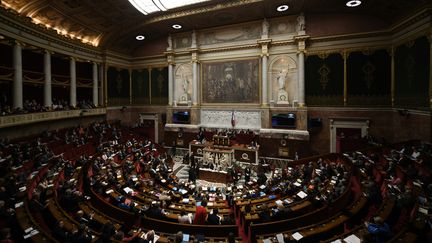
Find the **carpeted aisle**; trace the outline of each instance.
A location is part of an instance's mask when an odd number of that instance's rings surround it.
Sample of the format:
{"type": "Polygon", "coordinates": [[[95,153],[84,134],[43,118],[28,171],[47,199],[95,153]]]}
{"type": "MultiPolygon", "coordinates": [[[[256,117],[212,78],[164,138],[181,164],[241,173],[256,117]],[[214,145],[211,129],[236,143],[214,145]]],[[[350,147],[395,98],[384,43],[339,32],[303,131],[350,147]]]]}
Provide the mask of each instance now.
{"type": "Polygon", "coordinates": [[[239,237],[243,238],[242,239],[242,242],[245,243],[249,243],[248,235],[247,234],[244,230],[243,225],[241,223],[240,216],[236,216],[236,224],[238,227],[238,233],[239,237]]]}

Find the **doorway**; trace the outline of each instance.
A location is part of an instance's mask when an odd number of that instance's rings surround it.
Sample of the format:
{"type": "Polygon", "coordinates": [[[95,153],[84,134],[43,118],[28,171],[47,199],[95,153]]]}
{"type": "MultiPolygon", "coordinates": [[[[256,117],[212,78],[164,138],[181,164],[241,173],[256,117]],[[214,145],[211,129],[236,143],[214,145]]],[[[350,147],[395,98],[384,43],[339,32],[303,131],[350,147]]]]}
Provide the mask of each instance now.
{"type": "Polygon", "coordinates": [[[145,129],[146,133],[145,135],[151,140],[156,143],[160,142],[158,140],[158,115],[156,114],[146,114],[142,113],[144,114],[140,114],[140,122],[141,126],[145,129]]]}
{"type": "Polygon", "coordinates": [[[369,124],[369,120],[342,120],[330,119],[330,152],[335,153],[342,153],[348,151],[353,151],[362,148],[366,145],[363,138],[368,134],[369,124]]]}

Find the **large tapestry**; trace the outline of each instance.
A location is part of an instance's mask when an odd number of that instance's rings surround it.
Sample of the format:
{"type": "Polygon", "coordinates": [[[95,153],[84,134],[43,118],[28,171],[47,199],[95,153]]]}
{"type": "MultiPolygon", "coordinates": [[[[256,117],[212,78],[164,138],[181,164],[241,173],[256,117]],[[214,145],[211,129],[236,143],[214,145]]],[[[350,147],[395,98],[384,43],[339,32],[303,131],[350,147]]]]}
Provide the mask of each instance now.
{"type": "Polygon", "coordinates": [[[107,71],[107,80],[108,102],[108,106],[125,105],[129,104],[130,89],[129,72],[127,69],[123,69],[114,67],[109,67],[107,71]]]}
{"type": "Polygon", "coordinates": [[[242,60],[208,63],[202,63],[202,103],[259,103],[259,59],[253,59],[251,60],[242,60]]]}

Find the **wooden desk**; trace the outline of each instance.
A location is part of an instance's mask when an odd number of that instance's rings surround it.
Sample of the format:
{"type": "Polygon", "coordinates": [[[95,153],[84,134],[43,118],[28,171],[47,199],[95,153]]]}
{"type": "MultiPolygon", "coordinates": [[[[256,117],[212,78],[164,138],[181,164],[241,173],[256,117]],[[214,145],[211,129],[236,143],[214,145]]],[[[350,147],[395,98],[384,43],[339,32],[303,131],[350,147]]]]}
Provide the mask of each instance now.
{"type": "Polygon", "coordinates": [[[258,163],[259,149],[260,148],[250,148],[243,144],[235,144],[230,146],[218,147],[214,147],[213,143],[208,141],[206,143],[202,144],[194,140],[194,141],[190,142],[189,145],[189,151],[194,153],[195,157],[199,157],[200,159],[203,155],[205,147],[206,148],[212,148],[222,150],[232,150],[234,154],[234,159],[241,162],[254,164],[258,163]]]}
{"type": "Polygon", "coordinates": [[[223,183],[227,183],[228,179],[228,175],[226,172],[222,171],[215,171],[213,170],[200,168],[198,176],[199,179],[204,180],[211,182],[223,183]]]}

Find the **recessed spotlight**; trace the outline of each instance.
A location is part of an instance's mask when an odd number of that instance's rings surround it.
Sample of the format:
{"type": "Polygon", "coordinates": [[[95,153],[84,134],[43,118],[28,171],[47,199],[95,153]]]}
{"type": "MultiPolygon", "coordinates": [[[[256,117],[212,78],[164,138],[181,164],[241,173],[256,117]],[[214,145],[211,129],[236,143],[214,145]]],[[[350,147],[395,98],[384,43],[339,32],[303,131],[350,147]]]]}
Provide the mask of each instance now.
{"type": "Polygon", "coordinates": [[[356,7],[360,5],[361,5],[361,1],[359,0],[351,0],[347,2],[346,5],[346,6],[351,7],[356,7]]]}
{"type": "Polygon", "coordinates": [[[277,7],[277,11],[280,12],[287,11],[289,8],[289,6],[285,4],[283,5],[281,5],[277,7]]]}
{"type": "Polygon", "coordinates": [[[172,28],[176,29],[180,29],[183,27],[179,24],[174,24],[173,26],[172,24],[172,28]]]}
{"type": "Polygon", "coordinates": [[[137,35],[136,37],[137,38],[135,39],[140,41],[145,39],[145,36],[141,35],[137,35]]]}

